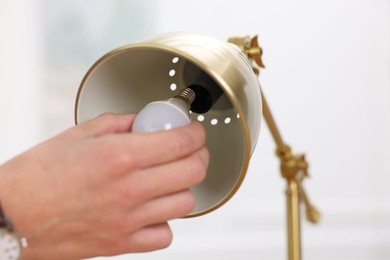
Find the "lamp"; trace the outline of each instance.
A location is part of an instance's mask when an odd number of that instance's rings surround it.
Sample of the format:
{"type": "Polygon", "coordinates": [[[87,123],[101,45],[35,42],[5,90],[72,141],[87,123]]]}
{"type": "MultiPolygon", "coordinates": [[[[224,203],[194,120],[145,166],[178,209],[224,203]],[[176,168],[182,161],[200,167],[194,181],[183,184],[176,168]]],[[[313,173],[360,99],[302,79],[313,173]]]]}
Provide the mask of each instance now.
{"type": "MultiPolygon", "coordinates": [[[[210,212],[220,207],[234,195],[244,179],[250,159],[258,139],[263,107],[266,123],[272,117],[264,98],[260,93],[260,87],[257,79],[258,67],[262,67],[261,50],[257,43],[257,38],[232,38],[226,43],[204,35],[188,33],[170,33],[147,39],[143,41],[116,49],[103,56],[92,66],[83,79],[76,98],[75,116],[76,124],[91,119],[105,112],[120,113],[137,113],[147,104],[162,100],[168,100],[175,96],[180,96],[183,90],[189,88],[193,93],[189,117],[202,123],[206,130],[206,145],[210,153],[210,162],[206,179],[192,190],[195,196],[196,205],[189,217],[199,216],[210,212]]],[[[296,211],[298,194],[294,194],[294,204],[288,211],[296,211]]],[[[279,154],[283,158],[287,150],[280,137],[280,144],[283,149],[279,154]]],[[[294,235],[299,227],[299,214],[298,220],[294,218],[294,235]]],[[[300,245],[298,229],[298,241],[294,240],[298,251],[300,245]]],[[[153,113],[146,112],[146,119],[153,113]]],[[[275,123],[273,134],[277,129],[275,123]]],[[[290,153],[290,159],[295,157],[290,153]]],[[[302,172],[298,168],[296,172],[302,172]]],[[[150,109],[149,104],[146,109],[150,109]]]]}
{"type": "Polygon", "coordinates": [[[196,205],[190,217],[201,215],[209,212],[219,207],[229,200],[238,189],[244,178],[251,154],[255,147],[259,134],[261,115],[261,100],[259,84],[255,75],[245,58],[238,48],[207,36],[197,34],[173,33],[151,38],[139,43],[125,46],[107,54],[97,61],[87,73],[81,84],[77,97],[75,115],[77,123],[85,121],[105,112],[120,113],[137,113],[147,104],[155,101],[169,99],[183,89],[192,86],[206,93],[208,103],[211,108],[207,113],[202,113],[202,107],[197,112],[191,112],[190,119],[201,121],[206,129],[206,145],[209,150],[211,159],[206,179],[192,190],[195,196],[196,205]],[[222,95],[216,100],[210,100],[210,96],[222,91],[222,95]]]}

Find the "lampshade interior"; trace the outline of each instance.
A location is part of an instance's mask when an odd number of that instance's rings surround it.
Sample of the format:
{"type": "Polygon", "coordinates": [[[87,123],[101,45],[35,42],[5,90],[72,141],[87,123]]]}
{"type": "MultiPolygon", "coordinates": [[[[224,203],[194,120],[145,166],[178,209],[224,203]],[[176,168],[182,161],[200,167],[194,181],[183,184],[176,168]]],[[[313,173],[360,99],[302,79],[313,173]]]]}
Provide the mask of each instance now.
{"type": "MultiPolygon", "coordinates": [[[[184,57],[173,52],[156,48],[132,48],[117,52],[97,63],[90,71],[85,78],[78,96],[76,115],[76,119],[78,123],[88,120],[106,112],[119,113],[137,113],[149,102],[168,99],[176,95],[180,90],[189,86],[203,77],[213,80],[214,84],[205,87],[223,86],[208,72],[203,70],[189,57],[184,57]]],[[[197,120],[203,124],[207,133],[206,145],[210,152],[210,163],[206,180],[192,189],[196,198],[196,205],[192,215],[200,214],[213,208],[225,201],[238,187],[243,178],[245,155],[245,143],[243,129],[237,110],[233,106],[225,89],[223,95],[219,98],[211,109],[206,114],[199,114],[192,112],[190,116],[192,120],[197,120]]]]}

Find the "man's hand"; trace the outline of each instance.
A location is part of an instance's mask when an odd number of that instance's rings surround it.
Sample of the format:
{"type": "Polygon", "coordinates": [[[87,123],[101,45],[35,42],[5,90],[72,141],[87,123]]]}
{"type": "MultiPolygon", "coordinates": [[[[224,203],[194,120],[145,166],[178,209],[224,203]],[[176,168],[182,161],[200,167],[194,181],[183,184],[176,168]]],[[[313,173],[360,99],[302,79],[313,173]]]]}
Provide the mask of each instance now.
{"type": "Polygon", "coordinates": [[[186,127],[149,134],[138,134],[130,133],[134,115],[120,115],[106,114],[74,127],[18,156],[0,167],[0,198],[4,211],[12,221],[17,230],[27,238],[29,245],[23,252],[23,259],[77,259],[98,256],[116,255],[126,253],[151,251],[167,247],[172,242],[172,233],[166,221],[190,214],[194,206],[194,198],[189,188],[198,184],[205,178],[209,158],[208,151],[204,146],[205,134],[203,127],[197,123],[193,123],[186,127]]]}

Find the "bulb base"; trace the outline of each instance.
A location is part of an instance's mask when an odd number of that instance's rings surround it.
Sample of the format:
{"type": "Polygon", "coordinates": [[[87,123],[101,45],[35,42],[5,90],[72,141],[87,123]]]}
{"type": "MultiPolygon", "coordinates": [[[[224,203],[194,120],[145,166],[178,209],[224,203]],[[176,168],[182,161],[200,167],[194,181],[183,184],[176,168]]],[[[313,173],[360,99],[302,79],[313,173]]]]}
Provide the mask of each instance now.
{"type": "Polygon", "coordinates": [[[191,88],[187,88],[182,90],[181,91],[181,92],[175,96],[173,97],[183,100],[190,108],[190,106],[195,99],[195,93],[191,88]]]}

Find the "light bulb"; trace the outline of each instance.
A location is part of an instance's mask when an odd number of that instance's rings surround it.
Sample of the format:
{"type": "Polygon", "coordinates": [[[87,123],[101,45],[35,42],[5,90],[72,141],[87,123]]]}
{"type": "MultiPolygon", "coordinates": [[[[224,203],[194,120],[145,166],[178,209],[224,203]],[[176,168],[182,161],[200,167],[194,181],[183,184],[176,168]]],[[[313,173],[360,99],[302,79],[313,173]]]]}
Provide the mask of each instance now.
{"type": "Polygon", "coordinates": [[[191,104],[195,98],[195,94],[193,90],[189,88],[186,88],[177,95],[169,100],[159,101],[152,102],[146,105],[137,115],[133,124],[132,131],[138,133],[144,133],[160,131],[167,130],[188,125],[191,121],[189,117],[189,112],[191,104]]]}

